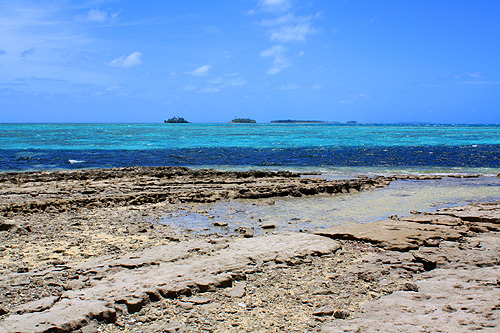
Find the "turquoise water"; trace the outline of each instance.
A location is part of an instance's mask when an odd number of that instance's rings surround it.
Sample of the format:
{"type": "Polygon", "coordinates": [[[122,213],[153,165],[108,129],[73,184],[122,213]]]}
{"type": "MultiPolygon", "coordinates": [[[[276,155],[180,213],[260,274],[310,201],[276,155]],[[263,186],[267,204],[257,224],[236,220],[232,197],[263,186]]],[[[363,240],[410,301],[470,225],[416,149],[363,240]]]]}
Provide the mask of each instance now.
{"type": "Polygon", "coordinates": [[[484,169],[494,172],[500,168],[500,125],[349,125],[327,124],[12,124],[0,124],[0,171],[37,170],[134,166],[180,165],[198,167],[206,166],[239,168],[244,167],[273,168],[382,168],[428,170],[446,170],[457,168],[461,170],[484,169]]]}
{"type": "Polygon", "coordinates": [[[419,125],[409,126],[387,125],[360,125],[352,126],[332,124],[289,124],[285,125],[275,124],[0,124],[0,148],[5,149],[61,149],[84,150],[97,149],[101,150],[114,149],[134,150],[176,148],[180,149],[193,148],[241,147],[248,148],[295,148],[318,147],[361,147],[430,146],[493,145],[500,145],[500,126],[490,125],[419,125]]]}

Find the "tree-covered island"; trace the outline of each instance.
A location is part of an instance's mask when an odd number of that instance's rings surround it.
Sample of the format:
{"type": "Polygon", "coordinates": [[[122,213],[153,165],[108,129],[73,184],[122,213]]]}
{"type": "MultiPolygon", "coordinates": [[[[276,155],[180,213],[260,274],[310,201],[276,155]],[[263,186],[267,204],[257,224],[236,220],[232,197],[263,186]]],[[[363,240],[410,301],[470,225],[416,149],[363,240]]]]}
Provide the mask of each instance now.
{"type": "Polygon", "coordinates": [[[327,123],[326,121],[310,120],[293,120],[287,119],[289,120],[274,120],[269,123],[278,124],[320,124],[327,123]]]}
{"type": "Polygon", "coordinates": [[[233,119],[230,123],[256,123],[256,121],[252,119],[246,118],[237,118],[233,119]]]}
{"type": "Polygon", "coordinates": [[[164,120],[164,123],[190,123],[190,122],[186,120],[182,117],[173,117],[167,120],[164,120]]]}

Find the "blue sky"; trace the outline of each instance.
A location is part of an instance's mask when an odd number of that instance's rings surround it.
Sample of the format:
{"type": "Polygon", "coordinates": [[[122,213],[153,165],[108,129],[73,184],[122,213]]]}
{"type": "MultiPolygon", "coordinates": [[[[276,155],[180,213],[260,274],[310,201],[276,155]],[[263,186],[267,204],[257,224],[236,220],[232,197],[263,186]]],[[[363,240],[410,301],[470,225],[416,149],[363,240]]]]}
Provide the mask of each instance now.
{"type": "Polygon", "coordinates": [[[370,122],[500,123],[500,1],[450,0],[389,1],[307,0],[136,1],[2,0],[0,4],[0,122],[160,122],[172,116],[182,116],[193,122],[226,122],[236,117],[247,117],[262,122],[278,119],[304,119],[370,122]]]}

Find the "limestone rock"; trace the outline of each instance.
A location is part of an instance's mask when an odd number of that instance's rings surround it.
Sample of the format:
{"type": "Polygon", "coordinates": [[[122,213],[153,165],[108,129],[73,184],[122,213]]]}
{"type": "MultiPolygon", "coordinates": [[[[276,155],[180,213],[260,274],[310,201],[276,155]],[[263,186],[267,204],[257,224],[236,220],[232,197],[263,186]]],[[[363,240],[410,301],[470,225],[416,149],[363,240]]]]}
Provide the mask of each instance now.
{"type": "Polygon", "coordinates": [[[329,306],[324,306],[319,308],[312,313],[315,316],[329,316],[333,314],[334,314],[335,310],[329,306]]]}
{"type": "Polygon", "coordinates": [[[350,312],[346,310],[336,310],[334,313],[334,317],[338,319],[344,319],[349,317],[350,316],[350,312]]]}
{"type": "MultiPolygon", "coordinates": [[[[253,267],[256,262],[273,262],[279,259],[285,261],[310,255],[331,254],[340,248],[340,244],[328,238],[310,234],[294,233],[289,234],[264,236],[250,239],[240,238],[223,245],[197,241],[173,244],[149,249],[120,259],[103,262],[96,260],[79,264],[78,268],[84,275],[84,271],[101,272],[102,278],[94,281],[92,286],[76,291],[66,291],[53,305],[41,312],[31,312],[9,315],[0,323],[0,331],[11,332],[23,331],[30,332],[60,331],[68,332],[87,325],[91,320],[112,321],[116,320],[115,304],[125,304],[129,313],[138,312],[147,303],[163,297],[177,297],[182,294],[190,295],[192,289],[205,292],[210,286],[219,287],[228,286],[228,276],[237,275],[253,267]],[[135,261],[133,267],[126,269],[119,265],[131,260],[135,261]],[[190,249],[207,249],[194,255],[190,249]],[[152,262],[157,264],[146,265],[152,262]]],[[[183,301],[195,304],[205,304],[211,300],[199,297],[188,297],[183,301]]],[[[48,306],[54,299],[43,303],[48,306]]]]}
{"type": "Polygon", "coordinates": [[[341,226],[337,226],[325,229],[317,230],[315,234],[326,236],[335,239],[349,239],[372,243],[388,250],[407,251],[419,248],[427,239],[433,239],[456,240],[463,236],[467,232],[464,230],[460,230],[441,225],[427,224],[393,220],[385,220],[371,223],[341,226]]]}
{"type": "Polygon", "coordinates": [[[3,315],[8,314],[9,312],[7,309],[2,306],[0,306],[0,316],[3,315]]]}
{"type": "Polygon", "coordinates": [[[29,313],[36,312],[40,312],[48,309],[52,307],[59,298],[55,296],[48,296],[50,297],[46,297],[39,300],[30,302],[23,305],[14,310],[14,313],[19,314],[29,313]]]}
{"type": "Polygon", "coordinates": [[[242,282],[238,282],[234,285],[229,293],[230,297],[235,298],[240,298],[244,296],[246,292],[246,282],[244,281],[240,281],[242,282]]]}
{"type": "Polygon", "coordinates": [[[186,302],[198,305],[205,304],[207,304],[211,302],[211,300],[207,298],[193,296],[193,297],[186,298],[182,299],[186,302]]]}

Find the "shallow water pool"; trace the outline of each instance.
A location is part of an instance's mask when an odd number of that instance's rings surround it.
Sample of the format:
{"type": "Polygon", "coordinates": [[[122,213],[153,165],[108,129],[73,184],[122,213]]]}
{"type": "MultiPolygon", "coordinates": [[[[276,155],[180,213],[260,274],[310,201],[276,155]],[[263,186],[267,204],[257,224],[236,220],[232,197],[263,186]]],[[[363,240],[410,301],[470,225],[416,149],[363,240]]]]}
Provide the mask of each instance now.
{"type": "Polygon", "coordinates": [[[500,178],[484,176],[476,178],[454,178],[444,177],[443,179],[416,181],[412,180],[400,180],[392,182],[388,187],[356,193],[337,195],[325,195],[296,198],[281,198],[250,200],[241,200],[191,205],[173,215],[163,217],[163,222],[185,231],[203,234],[211,233],[230,234],[240,227],[253,227],[256,235],[274,232],[297,231],[308,231],[340,224],[363,223],[386,219],[393,215],[403,216],[409,215],[411,211],[433,211],[440,208],[477,202],[496,201],[500,200],[500,178]],[[268,226],[264,230],[261,226],[268,226]]]}

